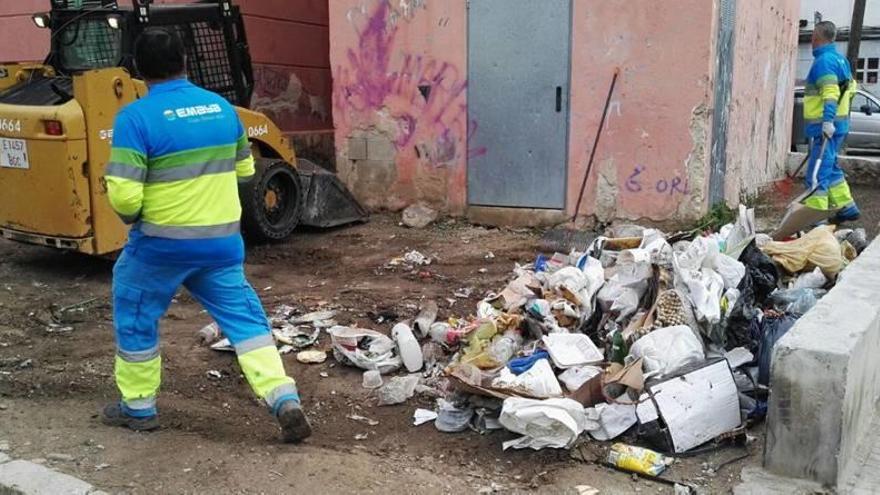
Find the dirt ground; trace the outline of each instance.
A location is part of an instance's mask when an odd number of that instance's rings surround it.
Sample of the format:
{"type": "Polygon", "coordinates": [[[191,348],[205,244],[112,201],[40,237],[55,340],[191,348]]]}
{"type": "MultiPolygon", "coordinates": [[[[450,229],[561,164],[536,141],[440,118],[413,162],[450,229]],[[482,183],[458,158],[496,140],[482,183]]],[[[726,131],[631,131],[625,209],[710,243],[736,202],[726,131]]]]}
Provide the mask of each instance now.
{"type": "MultiPolygon", "coordinates": [[[[231,354],[214,352],[198,344],[196,332],[211,320],[185,292],[179,295],[162,324],[163,386],[159,404],[163,429],[147,435],[103,427],[96,417],[100,406],[117,398],[112,376],[114,348],[109,300],[112,262],[0,241],[0,448],[15,458],[40,459],[112,493],[478,493],[577,493],[574,486],[590,485],[606,493],[672,493],[671,487],[571,458],[567,450],[502,451],[501,442],[514,436],[506,432],[443,434],[430,425],[411,426],[414,408],[431,406],[431,398],[417,397],[400,406],[378,407],[370,392],[361,387],[361,371],[337,364],[332,357],[321,365],[302,365],[290,354],[283,356],[288,370],[297,380],[316,433],[303,446],[279,444],[275,423],[252,396],[231,354]],[[52,310],[94,299],[80,311],[69,311],[63,328],[48,328],[52,310]],[[379,421],[375,427],[347,418],[354,413],[379,421]],[[219,370],[221,378],[209,377],[208,370],[219,370]]],[[[538,232],[489,229],[448,221],[422,231],[404,229],[390,216],[376,216],[370,223],[331,231],[298,233],[288,243],[249,249],[247,272],[269,312],[284,303],[302,310],[337,309],[337,321],[388,332],[392,323],[376,324],[367,313],[391,311],[403,318],[413,317],[420,302],[428,297],[441,303],[441,317],[472,314],[482,295],[505,286],[515,262],[530,262],[537,252],[540,236],[538,232]],[[437,259],[433,264],[415,272],[385,267],[389,260],[413,248],[437,259]],[[454,291],[471,286],[474,290],[469,298],[455,297],[454,291]]],[[[745,449],[733,448],[677,461],[663,477],[693,483],[707,493],[729,493],[744,465],[760,463],[763,437],[760,426],[751,432],[758,439],[745,449]],[[751,454],[747,459],[724,465],[745,452],[751,454]]],[[[587,459],[602,457],[608,445],[592,441],[584,449],[587,459]]],[[[880,209],[873,203],[871,227],[880,219],[880,209]]],[[[329,338],[323,333],[317,347],[330,350],[329,338]]]]}

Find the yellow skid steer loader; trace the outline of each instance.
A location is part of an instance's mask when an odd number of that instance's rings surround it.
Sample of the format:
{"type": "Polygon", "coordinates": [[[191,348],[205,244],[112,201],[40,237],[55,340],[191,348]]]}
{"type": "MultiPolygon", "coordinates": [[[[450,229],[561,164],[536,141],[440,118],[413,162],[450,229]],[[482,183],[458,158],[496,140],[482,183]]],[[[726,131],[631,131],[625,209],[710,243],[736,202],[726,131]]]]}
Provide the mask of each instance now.
{"type": "Polygon", "coordinates": [[[192,82],[221,95],[234,104],[250,138],[257,163],[257,178],[239,190],[243,209],[242,224],[246,237],[259,241],[285,239],[300,225],[328,227],[366,220],[367,214],[336,176],[306,160],[299,160],[279,128],[263,114],[247,109],[253,89],[253,73],[241,13],[229,0],[205,1],[187,4],[151,5],[152,0],[132,0],[132,5],[121,6],[116,0],[51,0],[51,11],[33,15],[35,26],[51,30],[51,50],[43,64],[11,63],[0,66],[0,236],[17,241],[100,255],[120,250],[126,240],[127,228],[114,214],[107,199],[103,173],[109,160],[114,118],[120,108],[148,93],[146,85],[138,78],[132,55],[136,37],[150,25],[176,30],[187,47],[188,77],[192,82]]]}

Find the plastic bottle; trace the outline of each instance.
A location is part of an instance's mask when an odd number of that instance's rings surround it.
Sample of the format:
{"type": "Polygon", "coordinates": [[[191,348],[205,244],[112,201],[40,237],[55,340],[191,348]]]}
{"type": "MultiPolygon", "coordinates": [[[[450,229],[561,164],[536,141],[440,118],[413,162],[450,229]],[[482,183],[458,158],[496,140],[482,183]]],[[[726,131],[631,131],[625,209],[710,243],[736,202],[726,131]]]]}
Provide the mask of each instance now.
{"type": "Polygon", "coordinates": [[[410,327],[405,323],[398,323],[392,329],[391,333],[393,338],[397,344],[400,355],[406,369],[412,373],[421,370],[423,366],[423,356],[421,348],[410,327]]]}
{"type": "Polygon", "coordinates": [[[516,331],[508,331],[501,336],[494,339],[489,346],[487,351],[489,356],[493,359],[500,365],[506,365],[521,348],[522,338],[516,331]]]}
{"type": "Polygon", "coordinates": [[[611,357],[611,361],[615,363],[624,364],[626,356],[628,355],[628,349],[622,333],[619,329],[614,332],[612,338],[611,357]]]}

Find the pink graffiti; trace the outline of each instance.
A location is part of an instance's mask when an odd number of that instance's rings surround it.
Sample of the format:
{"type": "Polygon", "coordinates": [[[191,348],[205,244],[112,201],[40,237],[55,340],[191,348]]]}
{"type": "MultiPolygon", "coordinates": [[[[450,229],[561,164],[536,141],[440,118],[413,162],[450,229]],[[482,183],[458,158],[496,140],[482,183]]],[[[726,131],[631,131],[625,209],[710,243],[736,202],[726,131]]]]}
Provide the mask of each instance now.
{"type": "Polygon", "coordinates": [[[358,35],[358,45],[347,52],[347,67],[337,68],[334,104],[337,117],[345,120],[371,118],[380,113],[393,124],[393,141],[399,152],[414,152],[417,159],[435,166],[451,163],[457,159],[484,153],[484,149],[467,151],[466,144],[476,131],[476,123],[468,123],[465,96],[467,81],[454,64],[425,55],[394,51],[398,25],[389,21],[389,2],[380,0],[361,28],[356,27],[358,35]]]}

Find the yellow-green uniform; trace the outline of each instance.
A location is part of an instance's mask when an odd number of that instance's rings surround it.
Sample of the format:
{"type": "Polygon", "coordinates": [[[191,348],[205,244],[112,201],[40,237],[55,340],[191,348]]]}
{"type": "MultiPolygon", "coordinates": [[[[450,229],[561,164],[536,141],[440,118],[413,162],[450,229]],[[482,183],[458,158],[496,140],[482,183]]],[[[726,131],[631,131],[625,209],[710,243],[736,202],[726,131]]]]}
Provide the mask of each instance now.
{"type": "Polygon", "coordinates": [[[113,287],[114,317],[117,344],[116,377],[124,413],[136,417],[154,417],[161,372],[158,323],[182,284],[209,312],[236,350],[240,366],[256,394],[274,411],[287,400],[300,401],[294,381],[286,375],[259,298],[246,280],[243,269],[244,249],[239,227],[241,208],[238,196],[238,182],[254,176],[254,162],[246,135],[234,108],[219,96],[179,79],[151,86],[148,95],[123,109],[116,118],[111,156],[105,175],[110,203],[124,221],[132,224],[127,244],[114,268],[113,287]]]}
{"type": "Polygon", "coordinates": [[[835,45],[831,43],[817,48],[813,51],[815,59],[806,81],[804,101],[804,116],[806,123],[806,135],[812,139],[809,165],[805,180],[807,189],[813,192],[803,203],[816,210],[841,209],[836,220],[841,221],[853,220],[859,217],[859,211],[846,181],[844,172],[838,167],[837,155],[844,142],[849,131],[850,103],[857,89],[857,83],[853,80],[848,61],[836,51],[835,45]],[[823,149],[823,123],[834,123],[835,133],[826,139],[821,163],[818,159],[823,149]]]}

